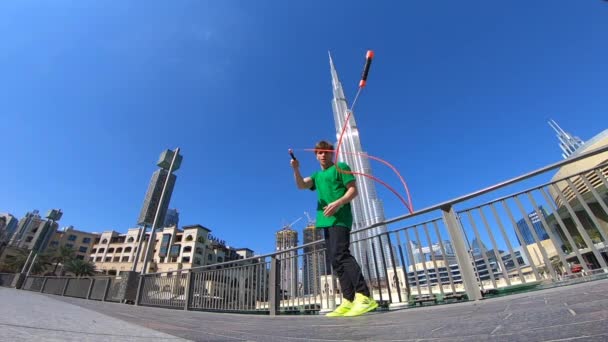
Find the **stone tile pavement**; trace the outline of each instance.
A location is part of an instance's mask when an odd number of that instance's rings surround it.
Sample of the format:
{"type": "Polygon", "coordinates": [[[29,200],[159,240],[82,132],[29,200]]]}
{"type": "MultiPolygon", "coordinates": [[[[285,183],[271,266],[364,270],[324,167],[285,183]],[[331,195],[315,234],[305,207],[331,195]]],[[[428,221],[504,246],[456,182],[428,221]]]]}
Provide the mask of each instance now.
{"type": "Polygon", "coordinates": [[[327,318],[323,316],[268,316],[198,312],[134,306],[123,304],[92,301],[0,288],[0,340],[14,341],[39,340],[116,341],[160,340],[225,341],[602,341],[608,341],[608,279],[479,301],[373,313],[356,318],[327,318]]]}

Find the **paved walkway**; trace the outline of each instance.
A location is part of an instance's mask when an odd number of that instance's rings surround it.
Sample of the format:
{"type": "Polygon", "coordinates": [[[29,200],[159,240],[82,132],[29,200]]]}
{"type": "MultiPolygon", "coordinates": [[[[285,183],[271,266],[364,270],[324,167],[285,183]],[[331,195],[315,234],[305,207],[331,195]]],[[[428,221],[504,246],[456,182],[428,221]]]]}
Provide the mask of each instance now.
{"type": "Polygon", "coordinates": [[[480,301],[374,313],[354,318],[328,318],[321,316],[267,316],[211,313],[141,307],[123,304],[99,302],[0,288],[0,340],[18,341],[23,340],[41,340],[116,341],[162,340],[225,341],[461,341],[608,341],[608,280],[592,282],[480,301]]]}
{"type": "MultiPolygon", "coordinates": [[[[187,341],[181,338],[115,318],[94,310],[60,301],[62,297],[0,287],[0,341],[187,341]]],[[[118,304],[115,308],[121,308],[118,304]]]]}

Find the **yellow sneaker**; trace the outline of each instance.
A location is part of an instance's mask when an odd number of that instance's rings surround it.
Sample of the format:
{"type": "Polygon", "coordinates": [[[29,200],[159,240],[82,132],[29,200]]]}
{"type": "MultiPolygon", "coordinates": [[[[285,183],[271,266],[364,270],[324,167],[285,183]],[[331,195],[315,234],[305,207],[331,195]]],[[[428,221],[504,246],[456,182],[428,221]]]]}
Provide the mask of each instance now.
{"type": "Polygon", "coordinates": [[[375,310],[378,306],[377,302],[372,298],[371,298],[359,293],[356,293],[355,298],[353,302],[352,308],[342,315],[345,317],[352,317],[361,315],[370,311],[375,310]]]}
{"type": "Polygon", "coordinates": [[[327,317],[339,317],[344,316],[345,313],[349,312],[353,306],[353,302],[343,298],[341,304],[333,311],[326,314],[327,317]]]}

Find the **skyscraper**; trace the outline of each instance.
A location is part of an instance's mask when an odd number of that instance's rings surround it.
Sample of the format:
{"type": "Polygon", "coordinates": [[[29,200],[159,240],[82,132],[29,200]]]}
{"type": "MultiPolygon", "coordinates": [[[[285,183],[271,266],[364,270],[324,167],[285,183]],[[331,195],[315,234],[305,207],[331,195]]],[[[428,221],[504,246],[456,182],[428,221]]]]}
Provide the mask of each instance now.
{"type": "Polygon", "coordinates": [[[0,213],[0,245],[7,243],[10,239],[16,230],[17,229],[18,221],[14,216],[9,213],[0,213]]]}
{"type": "MultiPolygon", "coordinates": [[[[138,224],[151,226],[153,223],[159,203],[165,181],[170,172],[164,169],[158,169],[153,173],[142,207],[138,221],[138,224]]],[[[158,222],[160,223],[164,222],[170,200],[176,179],[175,175],[172,173],[167,184],[167,191],[164,198],[162,207],[160,208],[159,213],[158,222]]]]}
{"type": "Polygon", "coordinates": [[[163,227],[165,227],[178,226],[179,220],[179,213],[177,209],[168,209],[166,213],[165,220],[164,219],[163,227]]]}
{"type": "MultiPolygon", "coordinates": [[[[281,280],[280,284],[282,296],[286,298],[292,298],[296,296],[297,292],[298,278],[297,280],[298,272],[298,267],[297,250],[293,250],[291,251],[279,254],[277,258],[280,262],[280,268],[281,280]]],[[[298,233],[289,226],[287,225],[276,233],[276,251],[280,251],[292,248],[298,246],[298,233]]]]}
{"type": "MultiPolygon", "coordinates": [[[[320,290],[320,276],[327,274],[331,271],[330,265],[327,263],[327,259],[324,252],[322,252],[325,247],[325,243],[321,242],[312,246],[304,247],[303,264],[303,272],[302,276],[303,286],[303,294],[309,294],[318,293],[320,290]]],[[[311,221],[303,230],[303,244],[305,244],[324,239],[323,230],[315,228],[315,222],[311,221]]]]}
{"type": "Polygon", "coordinates": [[[31,212],[27,212],[24,217],[19,220],[18,226],[16,230],[12,236],[10,240],[9,245],[15,247],[24,247],[25,243],[31,243],[34,237],[33,235],[36,233],[43,220],[39,214],[39,210],[34,210],[31,212]]]}
{"type": "Polygon", "coordinates": [[[9,245],[13,247],[22,248],[38,251],[42,251],[45,250],[51,238],[54,234],[58,227],[57,221],[61,219],[62,213],[60,209],[53,209],[48,211],[46,216],[47,220],[42,219],[37,209],[32,212],[29,212],[20,220],[16,231],[10,239],[9,245]]]}
{"type": "MultiPolygon", "coordinates": [[[[357,176],[356,181],[359,194],[352,202],[351,206],[353,214],[353,232],[385,220],[384,210],[381,201],[378,199],[374,182],[367,177],[357,176]]],[[[354,113],[351,113],[343,139],[338,160],[347,163],[353,171],[371,175],[371,170],[369,159],[361,156],[363,152],[354,113]]],[[[363,243],[353,243],[351,248],[354,255],[361,264],[363,272],[367,278],[376,278],[375,271],[376,267],[372,251],[376,252],[376,260],[383,260],[380,254],[383,249],[388,264],[390,261],[390,247],[388,241],[378,241],[378,239],[371,239],[363,243]],[[368,264],[372,274],[367,274],[368,264]]],[[[339,139],[349,111],[348,105],[330,53],[329,57],[332,80],[333,97],[332,106],[337,138],[339,139]]],[[[386,226],[379,226],[358,234],[353,234],[353,241],[380,234],[386,232],[386,226]]],[[[380,277],[384,277],[384,268],[378,266],[380,277]]],[[[387,267],[392,267],[390,263],[387,267]]]]}
{"type": "MultiPolygon", "coordinates": [[[[522,242],[517,234],[516,235],[520,246],[528,245],[536,243],[535,241],[530,228],[525,219],[521,218],[517,223],[517,228],[522,237],[524,241],[522,242]]],[[[542,224],[540,219],[535,210],[528,214],[528,217],[539,240],[540,241],[544,240],[549,239],[549,236],[542,224]]],[[[539,210],[545,218],[548,216],[546,210],[541,206],[539,206],[539,210]]]]}
{"type": "Polygon", "coordinates": [[[548,122],[552,129],[553,128],[560,143],[558,144],[563,152],[562,156],[565,160],[574,153],[581,147],[585,144],[580,138],[569,133],[563,130],[553,119],[548,122]]]}

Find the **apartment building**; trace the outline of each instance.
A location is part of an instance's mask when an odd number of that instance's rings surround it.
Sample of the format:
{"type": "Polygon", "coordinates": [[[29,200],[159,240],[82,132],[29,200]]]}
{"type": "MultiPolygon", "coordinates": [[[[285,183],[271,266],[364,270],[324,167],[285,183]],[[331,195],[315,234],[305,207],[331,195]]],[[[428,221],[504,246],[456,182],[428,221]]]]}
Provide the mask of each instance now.
{"type": "Polygon", "coordinates": [[[100,234],[76,230],[73,226],[69,226],[61,230],[56,231],[52,237],[48,245],[47,250],[56,250],[64,246],[74,250],[76,258],[83,260],[87,258],[92,250],[94,244],[98,243],[100,238],[100,234]]]}
{"type": "MultiPolygon", "coordinates": [[[[166,227],[156,232],[153,247],[153,255],[148,266],[148,272],[169,272],[228,261],[241,259],[237,249],[225,245],[223,241],[215,238],[210,234],[211,230],[201,225],[188,225],[180,229],[176,226],[166,227]]],[[[102,232],[99,243],[93,246],[89,257],[90,261],[94,262],[98,271],[112,275],[133,270],[141,272],[143,266],[144,254],[147,249],[149,232],[141,244],[138,237],[139,228],[132,228],[125,234],[112,231],[102,232]],[[140,247],[143,253],[137,252],[140,247]]]]}

